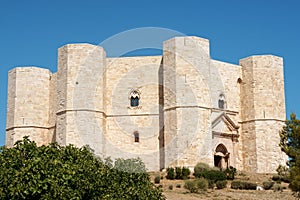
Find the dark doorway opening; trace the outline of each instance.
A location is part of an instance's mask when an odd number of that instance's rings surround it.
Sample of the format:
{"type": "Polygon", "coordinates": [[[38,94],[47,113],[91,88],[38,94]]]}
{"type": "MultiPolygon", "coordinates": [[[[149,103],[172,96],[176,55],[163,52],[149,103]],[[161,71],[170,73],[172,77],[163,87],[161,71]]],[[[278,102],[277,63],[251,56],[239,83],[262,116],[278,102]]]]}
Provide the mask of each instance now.
{"type": "Polygon", "coordinates": [[[221,168],[222,165],[221,160],[222,162],[222,157],[217,155],[215,155],[214,158],[214,166],[217,167],[221,168]]]}

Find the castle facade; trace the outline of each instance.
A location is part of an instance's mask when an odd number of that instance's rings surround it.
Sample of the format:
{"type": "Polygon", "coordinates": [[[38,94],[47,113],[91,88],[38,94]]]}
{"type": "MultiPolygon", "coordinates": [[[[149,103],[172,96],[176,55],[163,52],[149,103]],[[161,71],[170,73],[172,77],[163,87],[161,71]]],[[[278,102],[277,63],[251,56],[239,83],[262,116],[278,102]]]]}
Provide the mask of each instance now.
{"type": "Polygon", "coordinates": [[[285,164],[286,157],[279,148],[279,133],[286,119],[284,85],[283,58],[271,55],[252,56],[240,60],[239,65],[224,62],[211,59],[209,40],[190,36],[188,37],[176,37],[163,42],[163,56],[124,57],[108,58],[103,47],[87,44],[68,44],[58,49],[58,72],[52,73],[47,69],[35,67],[18,67],[9,71],[8,80],[8,97],[6,139],[6,145],[10,147],[27,134],[40,145],[45,145],[51,142],[57,142],[62,145],[73,144],[77,146],[89,145],[97,155],[102,157],[121,158],[141,157],[149,171],[157,171],[170,166],[182,166],[193,167],[198,161],[223,168],[233,166],[240,170],[262,173],[274,172],[279,164],[285,164]]]}

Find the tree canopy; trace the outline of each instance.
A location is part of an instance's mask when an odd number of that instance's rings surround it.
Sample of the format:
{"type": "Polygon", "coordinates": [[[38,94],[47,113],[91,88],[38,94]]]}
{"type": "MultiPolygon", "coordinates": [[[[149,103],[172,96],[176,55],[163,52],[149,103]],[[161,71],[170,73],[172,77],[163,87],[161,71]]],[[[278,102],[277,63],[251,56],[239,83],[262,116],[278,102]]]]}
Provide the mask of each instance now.
{"type": "Polygon", "coordinates": [[[294,191],[299,193],[300,191],[300,120],[296,118],[296,114],[292,113],[290,116],[290,120],[286,121],[285,125],[280,133],[280,139],[281,137],[280,144],[281,150],[287,154],[289,158],[288,165],[290,169],[290,182],[291,180],[289,187],[294,191]]]}
{"type": "Polygon", "coordinates": [[[0,198],[3,199],[97,199],[164,199],[164,197],[159,189],[154,186],[150,181],[149,176],[146,172],[145,166],[140,159],[117,159],[114,163],[109,159],[103,161],[96,157],[91,150],[87,147],[78,148],[72,145],[65,146],[61,146],[56,143],[51,144],[47,146],[37,146],[35,142],[28,139],[28,137],[24,137],[22,141],[17,141],[13,148],[2,147],[0,153],[0,198]]]}

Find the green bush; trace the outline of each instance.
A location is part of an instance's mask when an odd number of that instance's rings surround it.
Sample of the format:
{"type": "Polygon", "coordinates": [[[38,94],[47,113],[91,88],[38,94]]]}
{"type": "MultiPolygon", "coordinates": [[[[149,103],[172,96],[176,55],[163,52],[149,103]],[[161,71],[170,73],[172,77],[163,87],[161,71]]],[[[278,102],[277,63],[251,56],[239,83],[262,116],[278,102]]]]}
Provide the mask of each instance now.
{"type": "Polygon", "coordinates": [[[169,185],[169,187],[167,187],[171,190],[173,190],[173,185],[169,185]]]}
{"type": "Polygon", "coordinates": [[[156,175],[158,176],[155,176],[154,181],[155,184],[159,184],[161,179],[160,175],[156,175]]]}
{"type": "Polygon", "coordinates": [[[257,184],[249,182],[241,181],[232,181],[231,186],[232,189],[250,190],[256,190],[257,186],[257,184]]]}
{"type": "Polygon", "coordinates": [[[266,181],[264,182],[263,183],[263,187],[266,191],[267,190],[271,189],[274,184],[274,182],[272,181],[266,181]]]}
{"type": "Polygon", "coordinates": [[[175,170],[175,179],[183,179],[182,176],[183,178],[182,173],[182,168],[180,167],[176,167],[175,170]]]}
{"type": "Polygon", "coordinates": [[[288,181],[289,184],[289,178],[288,178],[290,173],[289,172],[289,168],[287,166],[279,165],[277,169],[276,170],[278,174],[282,181],[288,181]]]}
{"type": "Polygon", "coordinates": [[[210,168],[208,164],[202,163],[198,163],[194,168],[194,175],[196,178],[200,178],[202,177],[208,180],[213,180],[215,182],[221,180],[226,180],[226,174],[223,172],[219,170],[221,169],[210,168]]]}
{"type": "Polygon", "coordinates": [[[281,184],[275,183],[277,184],[274,184],[273,188],[274,192],[281,191],[282,193],[283,189],[283,186],[282,188],[281,184]]]}
{"type": "Polygon", "coordinates": [[[223,189],[226,188],[227,184],[227,181],[225,180],[220,180],[222,181],[217,181],[216,183],[216,187],[219,189],[223,189]]]}
{"type": "Polygon", "coordinates": [[[201,190],[202,191],[206,191],[208,188],[208,181],[206,179],[202,178],[198,179],[192,180],[186,180],[185,183],[184,187],[190,191],[192,193],[197,193],[201,190]]]}
{"type": "Polygon", "coordinates": [[[174,180],[175,176],[174,168],[172,167],[168,167],[166,171],[167,171],[167,175],[166,178],[172,180],[174,180]]]}
{"type": "Polygon", "coordinates": [[[184,180],[189,178],[189,176],[191,172],[189,168],[185,167],[183,167],[182,170],[182,179],[184,179],[184,180]]]}
{"type": "Polygon", "coordinates": [[[181,185],[180,184],[176,184],[176,188],[181,188],[181,185]]]}
{"type": "Polygon", "coordinates": [[[281,182],[280,177],[279,175],[273,175],[272,178],[273,181],[277,182],[281,182]]]}
{"type": "Polygon", "coordinates": [[[284,182],[286,183],[290,183],[289,173],[287,172],[281,172],[285,169],[283,166],[283,169],[280,168],[281,164],[277,169],[278,172],[279,170],[278,175],[274,175],[272,178],[272,180],[278,183],[284,182]]]}
{"type": "Polygon", "coordinates": [[[290,183],[291,181],[289,177],[288,176],[286,177],[282,177],[281,180],[286,183],[290,183]]]}
{"type": "Polygon", "coordinates": [[[236,168],[235,168],[231,166],[225,170],[224,173],[226,174],[227,180],[234,180],[235,176],[237,172],[236,168]]]}
{"type": "Polygon", "coordinates": [[[205,163],[197,163],[195,167],[194,168],[194,174],[197,178],[197,174],[198,174],[205,171],[209,171],[210,169],[209,165],[205,163]]]}
{"type": "Polygon", "coordinates": [[[215,185],[215,181],[213,180],[207,180],[208,182],[208,188],[210,189],[214,189],[215,185]]]}
{"type": "Polygon", "coordinates": [[[164,199],[160,189],[156,188],[154,184],[150,182],[149,176],[146,172],[145,166],[140,159],[117,159],[114,164],[108,159],[104,162],[102,161],[93,154],[90,148],[86,147],[78,148],[72,145],[64,146],[60,146],[56,143],[45,146],[37,146],[35,142],[30,141],[27,136],[22,141],[18,141],[12,148],[1,147],[0,152],[0,199],[61,199],[59,200],[75,199],[164,199]]]}
{"type": "Polygon", "coordinates": [[[186,180],[185,183],[184,187],[192,193],[197,193],[198,191],[198,187],[195,181],[196,180],[186,180]]]}
{"type": "Polygon", "coordinates": [[[199,190],[206,191],[208,188],[208,181],[204,178],[200,178],[195,180],[196,182],[197,187],[199,190]]]}
{"type": "Polygon", "coordinates": [[[175,167],[175,169],[171,167],[170,167],[168,168],[167,169],[167,179],[173,180],[174,179],[180,180],[184,179],[184,180],[189,178],[190,172],[190,170],[186,167],[175,167]]]}
{"type": "Polygon", "coordinates": [[[207,171],[203,171],[196,174],[195,174],[197,178],[203,177],[203,178],[214,181],[214,182],[222,180],[226,180],[227,177],[226,176],[224,173],[225,172],[220,171],[211,170],[207,171]]]}

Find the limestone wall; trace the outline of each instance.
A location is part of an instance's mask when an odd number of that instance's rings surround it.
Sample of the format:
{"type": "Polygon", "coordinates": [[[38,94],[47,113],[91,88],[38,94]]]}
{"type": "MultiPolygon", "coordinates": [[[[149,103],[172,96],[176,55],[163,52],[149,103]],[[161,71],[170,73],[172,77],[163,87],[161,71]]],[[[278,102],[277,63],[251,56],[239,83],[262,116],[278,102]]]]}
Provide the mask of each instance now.
{"type": "Polygon", "coordinates": [[[284,165],[286,165],[287,157],[281,150],[279,146],[280,137],[279,136],[279,130],[281,130],[283,126],[283,122],[271,120],[266,120],[268,121],[257,121],[255,122],[256,132],[257,164],[257,172],[260,173],[266,173],[271,172],[276,173],[276,170],[279,165],[279,164],[284,165]]]}
{"type": "Polygon", "coordinates": [[[213,166],[214,152],[218,144],[224,144],[230,154],[230,164],[241,170],[260,172],[273,172],[280,163],[284,164],[286,158],[281,152],[278,146],[279,140],[278,132],[281,128],[285,119],[285,107],[283,65],[282,58],[274,56],[254,56],[240,60],[240,66],[210,59],[209,40],[197,37],[175,37],[163,43],[163,56],[152,56],[107,58],[102,47],[89,44],[69,44],[58,49],[58,72],[53,74],[48,70],[34,67],[18,68],[10,70],[8,84],[7,129],[6,144],[11,147],[15,141],[28,134],[40,145],[55,141],[62,145],[73,144],[77,146],[88,145],[101,157],[124,158],[141,157],[150,172],[171,166],[193,166],[199,162],[206,162],[213,166]],[[139,106],[130,106],[130,93],[137,90],[139,97],[139,106]],[[218,117],[226,115],[226,119],[211,127],[218,117]],[[219,108],[220,95],[224,96],[225,104],[224,108],[219,108]],[[135,141],[134,132],[139,133],[139,142],[135,141]],[[237,134],[230,139],[230,134],[237,134]],[[211,133],[214,127],[216,134],[211,133]]]}
{"type": "Polygon", "coordinates": [[[151,56],[147,57],[134,57],[108,58],[105,74],[106,78],[105,102],[106,114],[105,155],[113,158],[122,157],[126,158],[139,157],[145,162],[148,169],[152,171],[160,169],[159,162],[159,112],[159,75],[158,73],[162,57],[160,56],[151,56]],[[136,89],[140,94],[139,106],[135,107],[130,107],[130,92],[136,89]],[[139,134],[139,142],[135,142],[133,134],[137,131],[139,134]]]}
{"type": "Polygon", "coordinates": [[[278,146],[279,142],[279,132],[284,124],[285,116],[284,80],[283,79],[283,63],[282,58],[269,55],[264,56],[253,56],[240,60],[243,72],[243,79],[241,95],[242,126],[244,145],[244,162],[245,170],[259,172],[274,172],[279,164],[285,163],[285,159],[282,154],[278,146]]]}
{"type": "Polygon", "coordinates": [[[8,105],[7,128],[8,131],[14,129],[14,130],[8,133],[14,133],[13,135],[8,134],[7,139],[7,145],[10,146],[15,142],[23,137],[23,136],[28,135],[39,144],[46,144],[51,142],[52,137],[49,133],[49,100],[50,76],[51,74],[49,70],[35,67],[19,67],[9,71],[8,96],[8,105]]]}
{"type": "Polygon", "coordinates": [[[106,58],[104,50],[101,47],[88,44],[72,44],[61,47],[58,51],[58,85],[57,89],[58,99],[57,124],[56,133],[56,140],[63,145],[72,143],[77,146],[81,146],[87,144],[94,148],[96,154],[101,154],[103,129],[103,117],[104,113],[103,104],[103,75],[106,63],[106,58]]]}
{"type": "MultiPolygon", "coordinates": [[[[226,100],[225,110],[234,111],[232,112],[239,113],[240,105],[240,84],[238,81],[239,78],[242,78],[241,70],[241,66],[223,62],[214,60],[211,60],[211,66],[213,66],[214,70],[210,70],[216,73],[211,73],[211,79],[212,85],[213,87],[211,88],[212,106],[214,108],[218,108],[218,101],[220,97],[221,93],[225,95],[225,102],[226,100]]],[[[238,119],[237,117],[236,120],[238,119]]]]}
{"type": "Polygon", "coordinates": [[[210,68],[209,41],[205,39],[193,37],[176,37],[164,42],[163,71],[164,88],[165,92],[164,101],[164,113],[165,127],[164,131],[165,143],[165,162],[166,166],[186,165],[191,166],[195,165],[198,161],[206,162],[212,165],[213,161],[211,148],[212,142],[210,123],[210,109],[211,105],[210,86],[210,68]]]}
{"type": "Polygon", "coordinates": [[[6,146],[11,147],[14,143],[13,136],[14,134],[13,129],[14,125],[15,109],[16,88],[16,69],[15,69],[8,71],[8,87],[7,106],[6,127],[6,146]]]}
{"type": "MultiPolygon", "coordinates": [[[[240,78],[242,78],[241,70],[241,66],[223,62],[214,60],[211,60],[211,89],[212,107],[213,109],[211,117],[211,121],[214,121],[222,112],[226,112],[232,121],[237,125],[239,125],[240,117],[240,84],[238,80],[240,78]],[[220,109],[218,103],[221,94],[225,96],[224,100],[225,102],[224,109],[220,109]]],[[[226,129],[228,129],[226,124],[223,123],[218,126],[222,126],[217,128],[222,132],[223,129],[226,133],[237,134],[239,135],[237,139],[233,139],[229,137],[217,136],[213,137],[213,141],[212,150],[214,152],[218,144],[222,144],[226,146],[227,149],[230,154],[229,164],[239,169],[242,169],[243,165],[242,161],[243,159],[242,151],[241,128],[239,128],[237,133],[232,131],[226,129]]]]}
{"type": "Polygon", "coordinates": [[[57,73],[53,73],[50,77],[49,100],[49,134],[53,136],[51,140],[51,142],[55,142],[56,136],[56,125],[57,117],[56,119],[57,107],[57,73]]]}

